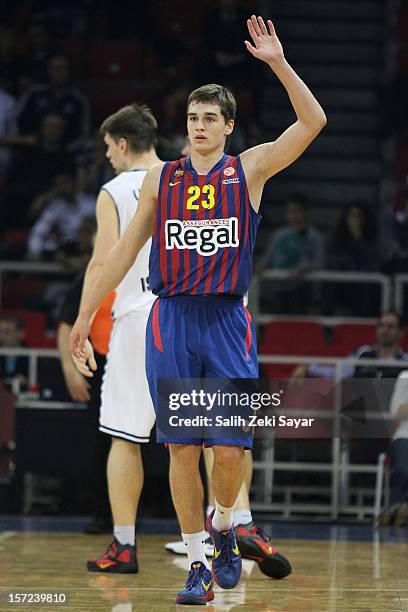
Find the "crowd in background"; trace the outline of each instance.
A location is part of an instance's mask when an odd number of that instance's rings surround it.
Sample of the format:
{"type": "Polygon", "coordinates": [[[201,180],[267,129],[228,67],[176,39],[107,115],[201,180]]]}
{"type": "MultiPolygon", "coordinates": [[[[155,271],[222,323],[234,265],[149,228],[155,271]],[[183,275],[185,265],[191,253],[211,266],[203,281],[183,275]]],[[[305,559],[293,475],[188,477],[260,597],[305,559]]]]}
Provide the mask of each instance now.
{"type": "MultiPolygon", "coordinates": [[[[229,145],[231,153],[236,153],[263,140],[261,118],[263,70],[242,49],[246,18],[253,5],[245,0],[220,0],[215,20],[213,3],[198,3],[193,13],[184,10],[183,2],[166,3],[159,0],[137,8],[137,20],[132,10],[122,7],[119,15],[113,2],[82,1],[74,7],[59,1],[51,8],[40,1],[19,3],[18,7],[3,8],[0,14],[0,229],[1,233],[0,258],[56,261],[77,270],[82,268],[90,254],[95,200],[101,185],[111,177],[112,171],[104,156],[104,147],[98,136],[98,125],[106,114],[135,99],[149,104],[159,120],[161,138],[159,153],[163,159],[179,158],[185,142],[185,103],[188,92],[203,82],[221,82],[231,87],[238,99],[237,125],[229,145]],[[123,57],[105,49],[101,42],[108,38],[120,47],[123,57]]],[[[282,227],[264,225],[265,237],[257,254],[256,269],[287,270],[290,277],[268,296],[268,312],[312,312],[321,295],[301,281],[306,272],[315,270],[376,271],[390,275],[407,271],[408,249],[408,204],[395,215],[390,209],[386,223],[377,218],[372,202],[355,201],[345,202],[336,227],[315,227],[308,221],[308,212],[314,205],[305,193],[288,195],[285,207],[286,224],[282,227]]],[[[370,314],[363,303],[371,298],[344,288],[328,295],[329,314],[370,314]]]]}

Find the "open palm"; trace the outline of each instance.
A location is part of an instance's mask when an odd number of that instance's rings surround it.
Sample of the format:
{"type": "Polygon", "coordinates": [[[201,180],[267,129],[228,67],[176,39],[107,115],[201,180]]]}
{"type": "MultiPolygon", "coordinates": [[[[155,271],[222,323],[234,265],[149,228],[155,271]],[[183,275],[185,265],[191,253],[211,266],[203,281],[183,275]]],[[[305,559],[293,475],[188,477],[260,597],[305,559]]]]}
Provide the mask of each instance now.
{"type": "Polygon", "coordinates": [[[284,56],[282,46],[276,34],[273,24],[271,20],[267,20],[268,30],[262,17],[257,17],[253,14],[250,19],[247,20],[248,29],[255,46],[252,45],[249,41],[245,40],[245,44],[248,50],[255,57],[267,63],[272,63],[281,60],[284,56]]]}

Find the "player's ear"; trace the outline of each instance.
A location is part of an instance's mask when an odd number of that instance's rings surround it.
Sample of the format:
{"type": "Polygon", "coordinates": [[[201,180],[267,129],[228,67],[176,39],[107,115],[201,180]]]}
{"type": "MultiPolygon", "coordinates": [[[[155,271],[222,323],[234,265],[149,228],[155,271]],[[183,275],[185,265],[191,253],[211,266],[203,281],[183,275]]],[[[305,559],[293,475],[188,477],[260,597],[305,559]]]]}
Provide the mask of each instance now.
{"type": "Polygon", "coordinates": [[[119,143],[120,148],[122,152],[122,153],[126,153],[128,149],[128,143],[126,139],[124,138],[120,138],[119,143]]]}
{"type": "Polygon", "coordinates": [[[231,119],[226,122],[225,131],[225,135],[227,136],[231,134],[234,128],[234,119],[231,119]]]}

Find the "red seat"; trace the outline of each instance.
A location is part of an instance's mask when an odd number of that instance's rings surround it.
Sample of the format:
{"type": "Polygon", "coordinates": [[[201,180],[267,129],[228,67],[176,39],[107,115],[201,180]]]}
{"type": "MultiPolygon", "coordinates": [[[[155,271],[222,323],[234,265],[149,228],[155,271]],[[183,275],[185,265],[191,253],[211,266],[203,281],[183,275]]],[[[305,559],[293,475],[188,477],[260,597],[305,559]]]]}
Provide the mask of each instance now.
{"type": "MultiPolygon", "coordinates": [[[[261,343],[259,348],[260,354],[281,355],[308,355],[315,356],[327,354],[327,347],[324,340],[323,328],[321,324],[307,321],[298,321],[283,320],[279,321],[273,321],[265,326],[261,343]]],[[[270,378],[287,378],[294,367],[293,364],[272,364],[263,366],[264,371],[270,378]]]]}
{"type": "Polygon", "coordinates": [[[354,323],[347,323],[345,324],[338,324],[333,329],[333,341],[330,347],[330,354],[334,356],[347,356],[357,348],[364,345],[370,346],[376,343],[376,324],[354,323]]]}
{"type": "Polygon", "coordinates": [[[0,315],[19,315],[26,323],[25,341],[28,347],[44,347],[43,341],[48,340],[45,338],[46,324],[46,317],[44,313],[37,311],[32,311],[24,309],[17,309],[13,310],[7,309],[0,310],[0,315]]]}

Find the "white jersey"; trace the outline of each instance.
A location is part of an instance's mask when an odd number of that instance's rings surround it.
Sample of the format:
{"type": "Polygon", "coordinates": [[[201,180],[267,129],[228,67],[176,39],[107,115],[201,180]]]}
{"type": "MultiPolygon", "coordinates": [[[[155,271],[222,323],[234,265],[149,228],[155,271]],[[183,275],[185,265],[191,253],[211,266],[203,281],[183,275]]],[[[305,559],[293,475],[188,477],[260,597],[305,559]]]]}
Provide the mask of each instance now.
{"type": "MultiPolygon", "coordinates": [[[[149,239],[137,256],[136,260],[122,281],[116,289],[116,297],[113,308],[115,318],[121,317],[133,311],[144,309],[151,306],[155,298],[149,288],[148,276],[151,239],[149,239]]],[[[140,188],[148,170],[136,170],[125,171],[101,187],[110,195],[116,206],[118,216],[120,237],[124,234],[137,209],[139,198],[140,188]]]]}

